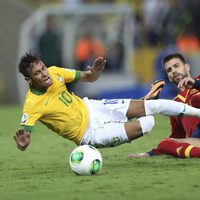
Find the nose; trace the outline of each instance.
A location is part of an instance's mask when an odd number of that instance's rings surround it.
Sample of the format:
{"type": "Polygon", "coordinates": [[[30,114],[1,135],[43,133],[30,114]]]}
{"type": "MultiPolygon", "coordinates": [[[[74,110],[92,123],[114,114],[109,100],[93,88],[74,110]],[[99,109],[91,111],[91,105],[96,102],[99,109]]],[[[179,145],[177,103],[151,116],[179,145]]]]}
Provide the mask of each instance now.
{"type": "Polygon", "coordinates": [[[47,76],[47,72],[45,71],[43,71],[41,72],[43,77],[47,76]]]}
{"type": "Polygon", "coordinates": [[[173,74],[177,72],[176,71],[173,67],[172,69],[172,72],[173,74]]]}

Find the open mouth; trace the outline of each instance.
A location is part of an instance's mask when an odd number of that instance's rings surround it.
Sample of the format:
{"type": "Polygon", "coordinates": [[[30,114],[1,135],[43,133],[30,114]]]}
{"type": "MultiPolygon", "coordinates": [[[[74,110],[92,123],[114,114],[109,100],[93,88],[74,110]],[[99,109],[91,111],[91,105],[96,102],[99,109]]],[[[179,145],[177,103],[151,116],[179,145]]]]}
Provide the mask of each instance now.
{"type": "Polygon", "coordinates": [[[52,83],[51,79],[49,78],[51,77],[47,77],[44,81],[43,84],[46,86],[50,86],[52,83]]]}

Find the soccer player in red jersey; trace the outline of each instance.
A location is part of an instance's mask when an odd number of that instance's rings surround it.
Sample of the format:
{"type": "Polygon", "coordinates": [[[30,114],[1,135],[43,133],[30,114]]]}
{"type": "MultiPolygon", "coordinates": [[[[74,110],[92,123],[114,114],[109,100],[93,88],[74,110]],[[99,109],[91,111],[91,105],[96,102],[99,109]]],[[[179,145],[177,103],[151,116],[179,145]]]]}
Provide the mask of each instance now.
{"type": "MultiPolygon", "coordinates": [[[[167,138],[163,139],[157,146],[157,147],[146,153],[130,154],[129,157],[145,157],[164,154],[172,155],[172,156],[180,158],[196,157],[200,157],[200,119],[195,117],[175,116],[177,117],[170,117],[171,127],[171,135],[167,138]]],[[[190,74],[190,67],[183,56],[181,54],[175,53],[176,54],[171,54],[167,56],[163,59],[163,66],[167,74],[169,81],[177,85],[179,91],[178,95],[174,98],[175,101],[182,102],[197,108],[200,108],[200,75],[193,79],[190,74]]]]}

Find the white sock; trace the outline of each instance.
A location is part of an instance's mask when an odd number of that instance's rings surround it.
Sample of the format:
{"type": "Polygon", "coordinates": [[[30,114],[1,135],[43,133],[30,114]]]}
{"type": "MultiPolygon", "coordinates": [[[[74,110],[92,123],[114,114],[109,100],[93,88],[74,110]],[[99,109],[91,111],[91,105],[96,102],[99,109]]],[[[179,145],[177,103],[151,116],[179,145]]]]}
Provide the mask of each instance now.
{"type": "Polygon", "coordinates": [[[141,117],[136,120],[140,122],[141,130],[142,128],[142,133],[143,135],[149,133],[151,131],[155,124],[154,117],[155,116],[150,115],[142,117],[141,117]]]}
{"type": "Polygon", "coordinates": [[[159,99],[157,100],[146,100],[145,103],[145,107],[146,115],[159,114],[161,114],[169,116],[175,116],[184,115],[189,116],[200,117],[200,109],[196,108],[193,107],[183,103],[170,100],[159,99]]]}

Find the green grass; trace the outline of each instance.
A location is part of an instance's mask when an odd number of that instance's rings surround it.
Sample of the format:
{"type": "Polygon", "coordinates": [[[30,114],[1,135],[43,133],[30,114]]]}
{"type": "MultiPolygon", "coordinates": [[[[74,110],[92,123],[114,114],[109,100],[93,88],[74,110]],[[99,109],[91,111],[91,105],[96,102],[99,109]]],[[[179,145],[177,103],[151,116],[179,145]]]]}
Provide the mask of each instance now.
{"type": "Polygon", "coordinates": [[[35,131],[32,135],[32,139],[31,144],[26,152],[20,152],[16,147],[13,137],[21,117],[21,111],[19,107],[1,107],[0,108],[0,200],[7,200],[78,200],[82,199],[91,200],[103,200],[107,199],[122,200],[177,200],[181,199],[188,200],[195,200],[199,199],[200,193],[199,187],[200,179],[199,173],[200,159],[178,159],[167,156],[144,158],[126,158],[127,153],[145,152],[153,147],[163,138],[168,136],[169,130],[168,117],[156,116],[156,125],[151,134],[136,140],[129,144],[122,145],[114,148],[100,149],[104,161],[102,169],[99,174],[92,176],[78,176],[71,172],[68,163],[68,158],[75,145],[71,142],[59,137],[54,134],[44,126],[38,123],[35,131]]]}

